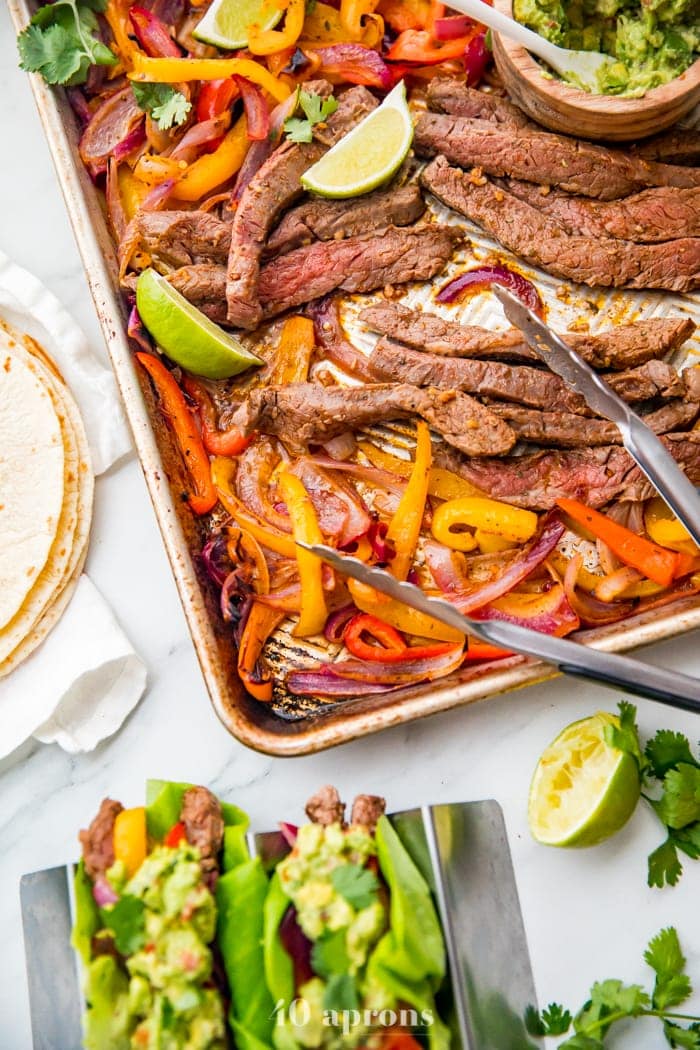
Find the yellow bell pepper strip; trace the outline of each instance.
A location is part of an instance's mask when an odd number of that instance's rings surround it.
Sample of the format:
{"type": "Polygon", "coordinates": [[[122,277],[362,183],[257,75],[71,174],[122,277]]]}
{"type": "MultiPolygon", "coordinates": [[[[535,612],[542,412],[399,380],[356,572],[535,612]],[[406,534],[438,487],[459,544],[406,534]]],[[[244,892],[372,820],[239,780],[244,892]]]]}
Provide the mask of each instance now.
{"type": "Polygon", "coordinates": [[[607,544],[616,556],[626,564],[638,569],[644,576],[663,586],[669,586],[682,572],[685,563],[680,563],[683,556],[665,549],[649,540],[640,536],[597,511],[573,499],[563,498],[556,501],[567,516],[607,544]]]}
{"type": "Polygon", "coordinates": [[[380,0],[377,10],[394,32],[400,33],[407,29],[421,29],[426,28],[430,17],[430,0],[380,0]]]}
{"type": "Polygon", "coordinates": [[[123,0],[109,0],[103,13],[111,29],[114,45],[113,49],[125,67],[130,68],[133,55],[139,51],[138,47],[130,35],[131,26],[128,14],[130,3],[123,0]]]}
{"type": "Polygon", "coordinates": [[[272,386],[307,381],[309,367],[315,344],[314,324],[308,317],[292,316],[287,319],[282,328],[279,344],[275,353],[274,362],[269,381],[272,386]]]}
{"type": "Polygon", "coordinates": [[[237,498],[232,488],[236,465],[234,460],[218,455],[212,462],[211,467],[212,481],[221,503],[238,525],[252,535],[260,545],[290,559],[296,559],[297,549],[292,537],[270,526],[251,511],[237,498]]]}
{"type": "Polygon", "coordinates": [[[456,630],[417,610],[411,608],[382,594],[371,587],[353,579],[347,579],[347,586],[355,605],[363,612],[374,615],[379,615],[385,623],[406,634],[437,641],[463,642],[465,636],[456,630]]]}
{"type": "Polygon", "coordinates": [[[113,829],[113,845],[115,861],[121,861],[124,865],[128,876],[132,877],[146,858],[147,850],[147,840],[146,815],[144,806],[122,810],[116,817],[113,829]]]}
{"type": "Polygon", "coordinates": [[[466,531],[466,527],[476,528],[515,543],[525,542],[534,535],[538,524],[537,515],[530,511],[516,508],[502,502],[480,497],[469,497],[445,502],[434,512],[431,527],[434,538],[452,549],[467,552],[476,548],[477,541],[473,533],[466,531]],[[458,525],[462,531],[454,531],[458,525]]]}
{"type": "Polygon", "coordinates": [[[700,552],[686,529],[660,497],[655,497],[647,504],[644,517],[646,530],[650,539],[663,547],[683,553],[697,556],[700,552]]]}
{"type": "Polygon", "coordinates": [[[511,549],[514,545],[512,541],[477,528],[474,533],[474,537],[481,553],[486,554],[500,553],[500,552],[511,549]]]}
{"type": "MultiPolygon", "coordinates": [[[[154,187],[169,179],[176,181],[182,176],[188,167],[184,160],[174,160],[169,157],[151,153],[145,153],[138,160],[133,170],[133,176],[142,183],[150,187],[154,187]]],[[[120,171],[125,170],[123,165],[120,171]]]]}
{"type": "Polygon", "coordinates": [[[240,678],[248,693],[260,702],[268,703],[272,700],[273,690],[272,679],[267,671],[260,672],[259,660],[266,642],[271,634],[286,615],[284,611],[269,607],[254,601],[244,627],[238,651],[237,669],[240,678]]]}
{"type": "Polygon", "coordinates": [[[265,56],[274,54],[294,46],[301,35],[305,18],[306,0],[281,0],[279,7],[285,12],[283,29],[279,30],[271,29],[266,31],[256,24],[248,25],[248,49],[253,55],[265,56]]]}
{"type": "Polygon", "coordinates": [[[249,142],[246,131],[247,126],[244,114],[227,133],[220,144],[214,152],[202,155],[186,168],[174,185],[171,196],[178,200],[196,202],[232,178],[239,170],[242,165],[249,147],[249,142]]]}
{"type": "Polygon", "coordinates": [[[237,526],[229,526],[227,530],[227,552],[232,563],[236,565],[242,560],[242,556],[246,557],[254,564],[254,572],[252,580],[253,588],[256,594],[265,595],[270,591],[270,577],[266,559],[258,542],[252,534],[237,526]]]}
{"type": "Polygon", "coordinates": [[[417,424],[417,440],[415,461],[405,490],[388,528],[386,540],[394,549],[396,553],[390,564],[390,571],[398,580],[405,580],[413,563],[423,518],[428,491],[429,472],[431,467],[432,449],[430,433],[427,424],[421,420],[417,424]]]}
{"type": "Polygon", "coordinates": [[[290,86],[276,78],[262,65],[254,60],[237,58],[219,59],[173,58],[151,58],[137,51],[132,58],[132,71],[128,74],[131,80],[153,83],[170,83],[217,80],[238,75],[254,82],[270,94],[278,102],[284,101],[291,92],[290,86]]]}
{"type": "Polygon", "coordinates": [[[136,177],[128,165],[123,164],[118,167],[117,178],[120,196],[127,220],[130,221],[138,211],[149,191],[148,185],[136,177]]]}
{"type": "MultiPolygon", "coordinates": [[[[431,466],[429,473],[428,494],[437,498],[448,500],[473,496],[484,496],[483,492],[454,473],[439,467],[431,466]]],[[[360,440],[358,447],[373,465],[402,477],[409,477],[412,469],[412,462],[394,456],[370,442],[360,440]]]]}
{"type": "Polygon", "coordinates": [[[347,38],[354,42],[362,38],[365,27],[365,17],[373,15],[379,0],[341,0],[340,7],[340,21],[347,38]]]}
{"type": "Polygon", "coordinates": [[[305,18],[301,46],[308,44],[326,43],[330,44],[344,41],[344,35],[339,11],[330,5],[318,0],[305,18]]]}
{"type": "Polygon", "coordinates": [[[195,488],[195,493],[188,493],[187,502],[195,514],[202,515],[210,512],[219,500],[212,481],[209,460],[192,413],[175,378],[155,355],[139,351],[135,356],[152,380],[156,388],[161,407],[171,426],[183,459],[195,488]]]}
{"type": "MultiPolygon", "coordinates": [[[[301,584],[300,617],[294,631],[295,636],[306,637],[322,633],[328,613],[322,578],[323,563],[319,558],[297,546],[296,555],[301,584]]],[[[290,473],[281,473],[278,482],[280,493],[286,505],[292,526],[294,539],[309,543],[323,543],[324,539],[320,529],[314,507],[300,479],[290,473]]]]}

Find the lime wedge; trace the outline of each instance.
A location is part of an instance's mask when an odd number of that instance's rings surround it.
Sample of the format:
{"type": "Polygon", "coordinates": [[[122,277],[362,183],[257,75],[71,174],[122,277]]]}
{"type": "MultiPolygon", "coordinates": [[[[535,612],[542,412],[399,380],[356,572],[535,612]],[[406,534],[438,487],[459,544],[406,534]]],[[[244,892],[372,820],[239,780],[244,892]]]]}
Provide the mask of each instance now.
{"type": "Polygon", "coordinates": [[[172,361],[193,374],[212,379],[227,378],[263,362],[244,348],[237,340],[214,323],[185,299],[165,278],[150,268],[142,272],[137,282],[136,305],[142,321],[157,344],[172,361]]]}
{"type": "Polygon", "coordinates": [[[248,47],[248,27],[253,23],[265,30],[272,29],[281,19],[283,12],[282,6],[268,0],[214,0],[192,33],[197,40],[225,50],[234,50],[248,47]]]}
{"type": "Polygon", "coordinates": [[[535,771],[530,791],[528,813],[530,829],[535,839],[542,844],[563,847],[585,847],[599,843],[620,830],[632,814],[640,796],[640,776],[637,762],[632,755],[606,744],[604,733],[606,725],[620,725],[617,716],[602,711],[567,727],[544,752],[535,771]]]}
{"type": "Polygon", "coordinates": [[[382,104],[366,117],[334,146],[301,177],[302,184],[308,190],[326,198],[346,198],[360,195],[376,188],[389,179],[400,167],[409,151],[413,140],[413,123],[406,99],[405,86],[402,80],[387,96],[382,104]]]}

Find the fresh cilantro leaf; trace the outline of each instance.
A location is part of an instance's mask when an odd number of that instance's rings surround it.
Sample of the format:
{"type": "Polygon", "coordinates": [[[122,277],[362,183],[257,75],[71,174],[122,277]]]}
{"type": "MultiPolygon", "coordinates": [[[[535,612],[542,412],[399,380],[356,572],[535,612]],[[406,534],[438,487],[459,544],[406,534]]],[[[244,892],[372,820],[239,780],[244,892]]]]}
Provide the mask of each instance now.
{"type": "Polygon", "coordinates": [[[333,1011],[337,1012],[354,1010],[358,1008],[359,999],[355,979],[350,974],[334,974],[329,980],[324,991],[323,1002],[323,1011],[333,1011]]]}
{"type": "Polygon", "coordinates": [[[284,123],[284,128],[288,139],[293,142],[302,143],[307,143],[312,141],[312,128],[310,123],[306,120],[300,118],[290,117],[284,123]]]}
{"type": "Polygon", "coordinates": [[[142,900],[130,895],[124,895],[108,910],[102,911],[102,917],[106,927],[112,931],[114,935],[115,944],[120,954],[127,956],[137,952],[145,942],[145,906],[142,900]]]}
{"type": "Polygon", "coordinates": [[[652,740],[648,741],[645,748],[645,753],[654,776],[662,780],[668,771],[682,763],[690,765],[699,765],[691,752],[688,740],[683,734],[669,730],[659,730],[652,740]]]}
{"type": "Polygon", "coordinates": [[[167,84],[148,83],[144,84],[132,83],[132,88],[137,104],[156,121],[160,130],[168,130],[174,125],[179,125],[184,123],[191,108],[191,104],[182,93],[167,84]]]}
{"type": "Polygon", "coordinates": [[[620,726],[607,725],[604,732],[606,743],[610,746],[630,754],[634,757],[641,771],[645,767],[645,761],[641,749],[636,721],[636,706],[626,701],[621,701],[618,705],[620,726]]]}
{"type": "Polygon", "coordinates": [[[696,822],[681,829],[677,829],[670,832],[670,837],[677,848],[681,850],[692,859],[700,859],[700,822],[696,822]]]}
{"type": "Polygon", "coordinates": [[[335,868],[331,874],[331,881],[335,890],[351,905],[358,911],[368,907],[375,901],[378,888],[378,880],[373,872],[356,864],[344,864],[335,868]]]}
{"type": "Polygon", "coordinates": [[[540,1013],[531,1003],[526,1008],[524,1015],[524,1022],[526,1030],[530,1035],[538,1037],[546,1035],[546,1029],[540,1013]]]}
{"type": "Polygon", "coordinates": [[[648,856],[648,875],[647,882],[650,887],[662,888],[666,885],[671,886],[676,885],[682,873],[682,865],[679,860],[675,844],[670,836],[666,841],[648,856]]]}
{"type": "Polygon", "coordinates": [[[17,42],[20,58],[20,67],[27,71],[40,73],[48,84],[84,84],[91,64],[112,65],[118,60],[96,35],[99,28],[94,11],[102,9],[102,0],[55,0],[40,7],[32,18],[29,26],[19,34],[17,42]]]}
{"type": "Polygon", "coordinates": [[[566,1034],[572,1022],[572,1014],[560,1004],[556,1003],[550,1003],[547,1007],[542,1010],[541,1017],[542,1026],[543,1030],[540,1034],[553,1036],[566,1034]]]}
{"type": "Polygon", "coordinates": [[[347,950],[346,929],[341,929],[325,935],[314,942],[311,954],[311,962],[314,973],[327,980],[335,974],[347,973],[350,963],[347,950]]]}
{"type": "Polygon", "coordinates": [[[313,135],[313,127],[327,119],[338,108],[338,102],[332,95],[325,99],[316,93],[308,92],[301,90],[299,97],[299,104],[307,119],[291,116],[284,123],[284,128],[288,138],[294,142],[311,142],[313,135]]]}
{"type": "Polygon", "coordinates": [[[610,1024],[607,1019],[615,1015],[636,1016],[651,1005],[650,997],[640,985],[626,985],[619,980],[609,979],[592,985],[591,997],[574,1019],[574,1027],[576,1031],[585,1033],[587,1029],[593,1028],[597,1036],[604,1037],[610,1024]]]}
{"type": "Polygon", "coordinates": [[[682,952],[677,933],[673,926],[660,931],[650,942],[644,954],[645,961],[655,972],[656,978],[652,1001],[654,1008],[664,1010],[682,1003],[689,997],[692,991],[691,983],[685,972],[686,960],[682,952]]]}
{"type": "Polygon", "coordinates": [[[683,1048],[683,1050],[700,1050],[700,1026],[693,1024],[688,1029],[666,1022],[664,1025],[664,1034],[671,1047],[683,1048]]]}
{"type": "Polygon", "coordinates": [[[659,800],[654,800],[651,804],[664,824],[673,829],[679,829],[700,820],[700,767],[682,763],[666,773],[663,780],[663,794],[659,800]]]}
{"type": "Polygon", "coordinates": [[[559,1050],[605,1050],[603,1042],[597,1038],[581,1033],[577,1033],[559,1045],[559,1050]]]}

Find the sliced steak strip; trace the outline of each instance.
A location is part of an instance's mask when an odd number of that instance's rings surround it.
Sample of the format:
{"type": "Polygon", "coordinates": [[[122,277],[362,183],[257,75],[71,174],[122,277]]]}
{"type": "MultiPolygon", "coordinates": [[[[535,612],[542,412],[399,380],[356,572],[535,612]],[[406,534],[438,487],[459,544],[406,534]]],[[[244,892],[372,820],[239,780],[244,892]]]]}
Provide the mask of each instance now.
{"type": "MultiPolygon", "coordinates": [[[[524,340],[519,330],[514,328],[499,332],[474,326],[463,325],[425,311],[411,310],[401,304],[382,301],[367,307],[359,317],[371,330],[390,337],[411,347],[440,355],[516,361],[540,361],[539,357],[524,340]]],[[[595,334],[565,332],[562,336],[584,359],[598,369],[623,369],[662,357],[681,346],[694,333],[695,325],[690,319],[673,317],[647,319],[595,334]]]]}
{"type": "Polygon", "coordinates": [[[673,187],[652,188],[617,201],[603,202],[569,195],[564,192],[515,179],[505,179],[502,185],[509,193],[555,219],[570,233],[591,237],[613,238],[640,243],[658,243],[679,238],[700,236],[700,187],[685,189],[673,187]]]}
{"type": "Polygon", "coordinates": [[[348,292],[366,292],[389,286],[430,279],[444,268],[464,234],[454,226],[427,224],[416,227],[405,228],[389,227],[383,234],[366,237],[354,237],[341,241],[318,242],[298,249],[268,263],[260,273],[258,290],[265,317],[270,317],[339,289],[348,292]]]}
{"type": "MultiPolygon", "coordinates": [[[[327,148],[354,126],[378,104],[367,88],[359,86],[348,90],[340,98],[338,108],[313,142],[300,144],[285,142],[265,162],[244,190],[234,216],[227,270],[227,319],[232,326],[250,329],[257,327],[262,318],[262,308],[258,298],[258,281],[260,260],[267,237],[282,213],[302,192],[300,178],[323,154],[327,148]]],[[[331,86],[320,81],[316,93],[329,95],[331,86]]]]}
{"type": "Polygon", "coordinates": [[[308,200],[287,213],[268,239],[265,251],[267,257],[279,255],[311,243],[315,240],[326,241],[361,235],[392,226],[407,226],[416,221],[426,211],[419,185],[413,183],[376,192],[351,200],[308,200]]]}
{"type": "MultiPolygon", "coordinates": [[[[558,498],[575,498],[593,507],[599,507],[614,499],[639,500],[654,494],[653,488],[623,447],[614,446],[566,451],[543,451],[527,455],[502,458],[466,458],[443,446],[437,446],[434,455],[435,464],[451,470],[494,498],[521,507],[536,510],[548,510],[554,507],[558,498]]],[[[661,439],[694,485],[700,484],[700,433],[673,434],[661,439]]]]}
{"type": "Polygon", "coordinates": [[[430,80],[427,92],[427,101],[429,109],[441,113],[473,119],[489,121],[513,128],[520,128],[532,125],[529,119],[521,109],[505,98],[469,87],[464,83],[455,79],[442,77],[430,80]]]}
{"type": "MultiPolygon", "coordinates": [[[[574,414],[543,411],[511,405],[489,404],[490,409],[507,422],[521,440],[541,445],[565,448],[581,448],[621,444],[622,440],[617,426],[609,421],[584,417],[574,414]]],[[[671,402],[654,412],[644,416],[645,423],[656,433],[663,434],[692,425],[700,411],[700,405],[696,402],[686,402],[680,399],[671,402]]]]}
{"type": "Polygon", "coordinates": [[[451,162],[468,169],[476,167],[493,176],[509,176],[546,185],[554,185],[573,193],[605,200],[611,200],[629,195],[650,186],[670,186],[687,187],[700,186],[700,170],[661,164],[583,141],[529,128],[516,129],[450,115],[427,112],[418,116],[413,147],[422,156],[445,155],[451,162]]]}
{"type": "Polygon", "coordinates": [[[326,826],[336,823],[344,824],[345,805],[341,800],[337,790],[333,785],[326,785],[313,795],[308,801],[305,808],[306,815],[311,822],[326,826]]]}
{"type": "Polygon", "coordinates": [[[635,244],[610,239],[569,235],[561,224],[483,178],[476,178],[449,164],[444,157],[437,157],[421,174],[423,185],[442,201],[478,224],[508,249],[527,261],[559,277],[594,286],[640,288],[657,288],[686,292],[700,285],[700,238],[684,238],[653,245],[635,244]]]}
{"type": "Polygon", "coordinates": [[[320,444],[350,429],[358,429],[373,423],[420,416],[449,443],[468,455],[501,454],[508,452],[515,444],[515,436],[509,426],[478,401],[458,392],[419,388],[406,384],[376,384],[359,387],[324,387],[311,383],[298,383],[283,387],[269,387],[252,391],[244,402],[222,421],[225,427],[238,428],[245,436],[256,430],[279,437],[290,449],[306,448],[310,444],[320,444]]]}
{"type": "Polygon", "coordinates": [[[107,798],[102,800],[98,813],[86,830],[80,830],[79,839],[82,845],[82,852],[85,868],[89,877],[94,881],[99,875],[103,875],[112,865],[115,859],[113,841],[114,822],[119,813],[123,811],[123,805],[119,802],[107,798]]]}
{"type": "Polygon", "coordinates": [[[185,833],[188,843],[200,851],[200,865],[205,874],[218,871],[218,857],[222,847],[224,834],[224,823],[220,802],[207,788],[198,786],[187,789],[184,794],[180,818],[185,827],[185,833]]]}
{"type": "Polygon", "coordinates": [[[212,320],[220,324],[227,324],[227,312],[226,295],[227,275],[225,266],[218,266],[214,264],[200,264],[180,268],[168,275],[168,279],[174,288],[212,320]]]}
{"type": "Polygon", "coordinates": [[[231,235],[231,226],[208,212],[196,211],[139,211],[134,218],[132,227],[138,239],[136,249],[149,255],[155,268],[163,274],[181,267],[202,263],[224,264],[228,257],[231,235]]]}
{"type": "Polygon", "coordinates": [[[688,396],[692,400],[698,399],[693,392],[695,369],[689,369],[680,374],[668,363],[660,361],[650,361],[643,365],[627,371],[606,377],[610,386],[622,399],[630,403],[649,400],[658,397],[665,399],[688,396]]]}
{"type": "Polygon", "coordinates": [[[688,128],[673,128],[668,131],[655,136],[633,147],[632,152],[636,155],[648,160],[680,165],[700,165],[700,130],[688,128]]]}
{"type": "Polygon", "coordinates": [[[351,824],[366,826],[370,831],[374,831],[378,820],[386,812],[386,802],[384,798],[379,796],[360,794],[354,800],[351,813],[351,824]]]}

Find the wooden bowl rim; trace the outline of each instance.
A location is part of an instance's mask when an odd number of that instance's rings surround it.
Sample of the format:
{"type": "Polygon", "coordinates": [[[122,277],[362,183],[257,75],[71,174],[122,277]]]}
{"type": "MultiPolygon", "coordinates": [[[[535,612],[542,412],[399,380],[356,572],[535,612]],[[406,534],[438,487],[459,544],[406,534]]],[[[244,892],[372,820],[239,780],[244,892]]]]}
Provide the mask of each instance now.
{"type": "MultiPolygon", "coordinates": [[[[687,94],[700,89],[700,58],[670,82],[650,90],[641,98],[621,98],[617,96],[600,94],[592,95],[553,76],[551,80],[543,75],[543,67],[524,47],[496,32],[494,38],[532,90],[549,96],[555,101],[587,112],[607,116],[642,114],[666,108],[670,104],[684,98],[687,94]]],[[[512,18],[512,0],[494,0],[494,7],[512,18]]]]}

